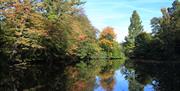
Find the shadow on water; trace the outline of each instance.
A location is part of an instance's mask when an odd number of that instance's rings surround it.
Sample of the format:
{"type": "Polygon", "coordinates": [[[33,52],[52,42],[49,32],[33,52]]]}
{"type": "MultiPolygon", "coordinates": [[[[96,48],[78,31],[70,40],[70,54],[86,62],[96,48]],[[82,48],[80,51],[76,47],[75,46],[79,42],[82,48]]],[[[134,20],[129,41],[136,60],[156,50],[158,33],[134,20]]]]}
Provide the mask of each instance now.
{"type": "MultiPolygon", "coordinates": [[[[15,65],[13,66],[5,65],[5,63],[1,63],[0,68],[0,91],[180,91],[180,70],[177,68],[180,67],[180,63],[168,62],[164,63],[148,62],[133,60],[129,60],[125,62],[125,64],[123,60],[116,60],[104,61],[97,60],[93,61],[90,61],[90,63],[86,63],[82,62],[76,65],[64,66],[60,64],[52,64],[44,63],[46,64],[20,65],[15,65]]],[[[144,60],[147,61],[149,60],[144,60]]]]}
{"type": "MultiPolygon", "coordinates": [[[[42,64],[35,64],[9,65],[5,65],[1,63],[0,68],[3,68],[1,69],[0,70],[0,91],[93,91],[96,86],[96,75],[103,74],[101,75],[103,78],[103,75],[109,74],[113,75],[113,71],[115,70],[115,67],[119,67],[121,61],[103,61],[98,60],[94,61],[89,62],[91,63],[86,63],[82,62],[76,65],[72,65],[64,66],[60,64],[50,64],[46,63],[42,64]],[[109,73],[104,73],[108,71],[109,73]]],[[[107,79],[109,78],[104,78],[104,80],[102,80],[102,84],[107,79]]],[[[107,86],[110,84],[105,84],[103,85],[107,86]]]]}
{"type": "Polygon", "coordinates": [[[10,66],[3,67],[4,69],[0,73],[1,78],[0,79],[0,91],[51,91],[52,89],[56,90],[60,90],[65,91],[65,81],[66,79],[63,73],[64,73],[64,71],[59,69],[64,69],[59,65],[58,67],[57,65],[51,66],[47,64],[42,64],[44,65],[32,65],[10,66]]]}
{"type": "MultiPolygon", "coordinates": [[[[153,88],[156,91],[180,91],[180,73],[179,66],[180,68],[180,63],[176,62],[159,62],[154,63],[153,61],[147,62],[136,60],[129,60],[131,61],[126,61],[125,67],[126,65],[126,70],[123,72],[129,80],[129,89],[138,89],[135,86],[133,87],[130,86],[130,82],[131,84],[133,80],[137,81],[140,85],[139,87],[141,86],[142,90],[130,90],[133,91],[143,91],[144,87],[143,86],[150,84],[153,88]],[[132,75],[133,73],[133,77],[132,75]]],[[[146,90],[149,91],[153,91],[151,90],[146,90]]],[[[149,60],[144,60],[147,61],[149,60]]]]}

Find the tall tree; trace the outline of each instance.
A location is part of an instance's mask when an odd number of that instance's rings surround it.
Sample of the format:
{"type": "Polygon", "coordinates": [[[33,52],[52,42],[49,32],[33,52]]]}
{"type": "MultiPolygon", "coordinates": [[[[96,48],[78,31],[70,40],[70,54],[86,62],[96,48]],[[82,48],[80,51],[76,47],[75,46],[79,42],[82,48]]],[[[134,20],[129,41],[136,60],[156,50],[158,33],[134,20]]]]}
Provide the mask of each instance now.
{"type": "Polygon", "coordinates": [[[130,19],[130,26],[128,27],[129,33],[127,37],[125,39],[126,41],[124,46],[126,55],[131,55],[133,52],[134,47],[135,49],[135,38],[143,31],[143,27],[141,23],[142,23],[139,15],[136,10],[134,11],[133,12],[132,17],[130,19]]]}
{"type": "Polygon", "coordinates": [[[136,47],[134,53],[137,57],[143,56],[147,58],[156,59],[166,59],[177,58],[180,54],[180,33],[180,17],[179,19],[180,11],[180,4],[179,0],[175,0],[172,5],[172,7],[166,8],[161,9],[162,15],[163,16],[158,18],[154,18],[151,20],[151,24],[153,36],[148,35],[150,34],[144,33],[140,34],[136,39],[136,47]],[[137,56],[138,54],[139,56],[137,56]],[[150,38],[151,37],[153,38],[150,38]]]}
{"type": "Polygon", "coordinates": [[[172,15],[172,18],[170,19],[172,19],[170,24],[172,25],[170,26],[172,30],[173,33],[174,31],[174,35],[173,38],[175,35],[174,41],[171,41],[175,43],[174,46],[176,47],[174,49],[176,54],[180,55],[180,17],[179,19],[180,15],[180,1],[179,0],[175,0],[177,1],[173,1],[175,2],[173,3],[171,8],[173,11],[171,15],[172,15]]]}

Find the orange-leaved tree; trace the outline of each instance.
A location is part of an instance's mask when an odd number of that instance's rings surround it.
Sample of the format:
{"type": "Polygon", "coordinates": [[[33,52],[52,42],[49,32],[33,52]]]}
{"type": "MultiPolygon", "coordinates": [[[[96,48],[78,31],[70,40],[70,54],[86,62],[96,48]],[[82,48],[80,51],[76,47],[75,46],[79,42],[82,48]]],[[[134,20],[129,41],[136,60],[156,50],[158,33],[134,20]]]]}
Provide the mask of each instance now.
{"type": "Polygon", "coordinates": [[[102,49],[106,52],[108,57],[109,57],[112,51],[113,47],[113,43],[115,40],[116,35],[113,28],[109,27],[104,28],[103,30],[100,34],[99,43],[102,49]]]}
{"type": "Polygon", "coordinates": [[[37,54],[35,55],[36,52],[44,48],[44,47],[41,43],[43,37],[47,36],[47,32],[45,29],[44,18],[43,18],[41,13],[36,12],[34,9],[35,7],[30,0],[25,0],[21,1],[17,0],[2,0],[0,4],[4,7],[2,8],[1,9],[1,15],[5,18],[1,18],[2,29],[1,30],[1,36],[0,36],[2,40],[1,39],[2,46],[1,44],[1,49],[8,58],[10,58],[10,60],[21,61],[26,61],[37,56],[37,54]]]}

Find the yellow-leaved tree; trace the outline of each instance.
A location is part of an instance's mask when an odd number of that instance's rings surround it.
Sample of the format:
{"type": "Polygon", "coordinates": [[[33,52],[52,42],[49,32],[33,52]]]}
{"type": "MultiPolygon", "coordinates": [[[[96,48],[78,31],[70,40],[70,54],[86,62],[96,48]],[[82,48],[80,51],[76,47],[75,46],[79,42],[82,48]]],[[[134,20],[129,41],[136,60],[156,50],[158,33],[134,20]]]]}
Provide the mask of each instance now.
{"type": "Polygon", "coordinates": [[[113,44],[113,43],[115,40],[116,35],[113,28],[109,27],[105,27],[107,28],[104,28],[102,32],[100,34],[99,43],[101,47],[103,50],[104,51],[107,53],[107,57],[108,57],[112,54],[113,44]]]}

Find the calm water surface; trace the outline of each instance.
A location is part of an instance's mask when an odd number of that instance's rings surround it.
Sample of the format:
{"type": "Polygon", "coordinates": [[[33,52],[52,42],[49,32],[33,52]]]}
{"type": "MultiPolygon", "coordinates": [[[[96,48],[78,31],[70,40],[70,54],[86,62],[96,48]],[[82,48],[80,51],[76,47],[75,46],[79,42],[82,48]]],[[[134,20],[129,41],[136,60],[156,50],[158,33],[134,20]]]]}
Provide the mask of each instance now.
{"type": "MultiPolygon", "coordinates": [[[[124,77],[126,76],[121,73],[121,69],[117,70],[116,70],[114,75],[113,78],[115,79],[115,83],[112,90],[109,91],[129,91],[128,87],[130,86],[128,86],[129,84],[129,83],[127,79],[124,77]]],[[[96,82],[98,85],[98,87],[93,90],[95,91],[107,91],[107,89],[103,88],[100,83],[101,78],[99,77],[96,78],[96,82]]],[[[150,84],[148,84],[144,86],[144,90],[141,91],[155,91],[152,85],[150,84]]],[[[135,90],[130,90],[133,91],[135,90]]],[[[139,91],[138,89],[137,91],[139,91]]]]}
{"type": "Polygon", "coordinates": [[[143,60],[145,61],[133,60],[129,60],[125,62],[122,60],[113,60],[105,61],[95,60],[87,64],[82,62],[76,65],[65,66],[58,64],[42,64],[24,65],[8,66],[10,65],[1,64],[0,69],[0,91],[180,91],[180,63],[176,62],[164,62],[166,63],[143,60]]]}

